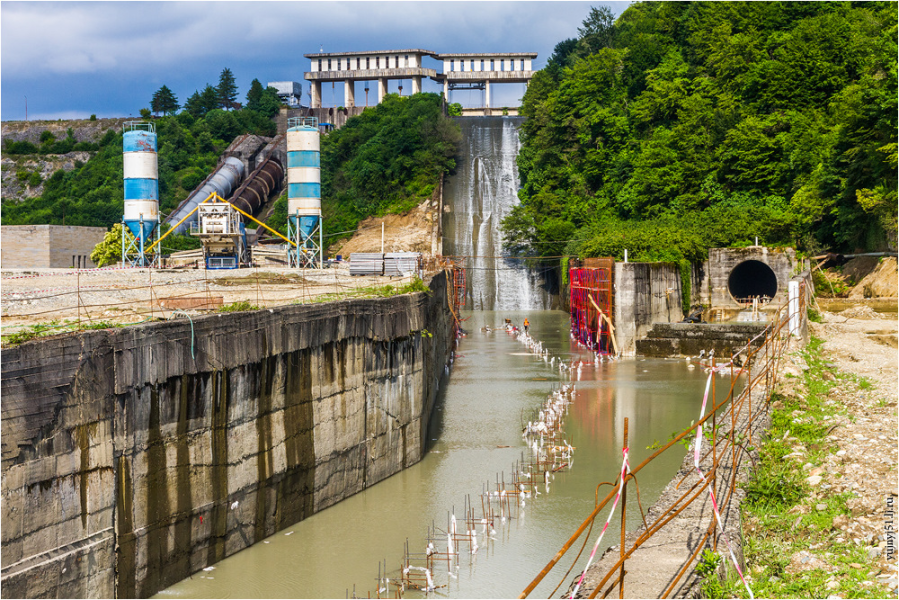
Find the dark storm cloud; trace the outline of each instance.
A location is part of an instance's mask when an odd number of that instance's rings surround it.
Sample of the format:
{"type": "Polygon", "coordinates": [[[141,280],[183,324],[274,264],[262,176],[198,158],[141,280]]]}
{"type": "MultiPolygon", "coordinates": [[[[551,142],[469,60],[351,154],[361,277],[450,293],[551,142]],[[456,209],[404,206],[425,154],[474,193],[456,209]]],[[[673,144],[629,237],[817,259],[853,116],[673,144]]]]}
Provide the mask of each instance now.
{"type": "MultiPolygon", "coordinates": [[[[254,76],[262,81],[300,80],[309,63],[302,55],[324,47],[326,51],[358,51],[372,49],[423,48],[439,52],[537,51],[540,55],[534,67],[541,67],[557,41],[573,36],[591,6],[587,2],[90,2],[86,3],[4,2],[0,5],[0,58],[2,69],[2,119],[24,119],[24,96],[28,96],[30,118],[61,118],[90,115],[111,116],[134,114],[148,105],[151,94],[165,82],[182,100],[207,83],[215,84],[222,67],[232,68],[243,96],[254,76]]],[[[627,6],[627,2],[607,3],[617,15],[627,6]]]]}

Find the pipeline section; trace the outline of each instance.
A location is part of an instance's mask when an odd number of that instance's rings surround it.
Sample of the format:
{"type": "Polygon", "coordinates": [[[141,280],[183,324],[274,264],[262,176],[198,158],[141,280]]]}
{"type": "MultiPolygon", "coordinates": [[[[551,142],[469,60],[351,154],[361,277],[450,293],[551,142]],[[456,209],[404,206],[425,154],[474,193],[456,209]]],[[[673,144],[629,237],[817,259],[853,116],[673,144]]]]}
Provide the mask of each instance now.
{"type": "Polygon", "coordinates": [[[165,221],[170,224],[174,223],[178,224],[171,232],[175,234],[183,234],[188,231],[191,223],[197,220],[196,213],[191,214],[198,205],[214,192],[223,198],[228,198],[237,187],[244,175],[244,165],[238,158],[228,157],[220,164],[214,174],[198,189],[193,192],[165,221]]]}

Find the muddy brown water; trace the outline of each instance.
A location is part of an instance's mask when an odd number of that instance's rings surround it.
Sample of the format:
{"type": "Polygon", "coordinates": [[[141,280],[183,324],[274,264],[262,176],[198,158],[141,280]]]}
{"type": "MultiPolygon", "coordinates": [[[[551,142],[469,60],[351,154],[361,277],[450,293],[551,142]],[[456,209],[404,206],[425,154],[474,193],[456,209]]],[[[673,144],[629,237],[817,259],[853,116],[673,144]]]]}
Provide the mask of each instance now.
{"type": "MultiPolygon", "coordinates": [[[[432,421],[431,446],[423,461],[214,565],[214,571],[201,572],[161,592],[157,597],[214,598],[264,597],[343,598],[355,591],[358,596],[375,595],[379,563],[385,560],[392,579],[397,575],[407,539],[413,552],[424,552],[428,527],[435,523],[444,529],[449,510],[460,516],[466,494],[476,501],[485,484],[503,473],[507,480],[514,463],[528,451],[521,436],[521,425],[552,389],[570,380],[526,351],[513,337],[503,331],[483,332],[481,327],[502,323],[505,317],[519,323],[528,316],[533,336],[559,357],[589,360],[569,339],[567,314],[556,311],[535,312],[469,312],[468,335],[461,342],[448,384],[439,398],[432,421]]],[[[636,466],[652,452],[647,447],[690,425],[698,416],[706,375],[699,369],[689,370],[683,360],[637,358],[594,367],[591,362],[582,370],[576,397],[565,420],[568,440],[576,448],[572,469],[558,473],[548,491],[528,501],[522,515],[497,528],[496,540],[482,546],[474,557],[464,552],[451,577],[444,566],[436,569],[437,596],[495,598],[516,597],[552,557],[593,508],[596,484],[614,480],[620,467],[624,417],[629,417],[631,465],[636,466]]],[[[648,508],[678,469],[686,449],[676,446],[640,472],[639,483],[643,507],[648,508]]],[[[562,568],[537,589],[531,597],[547,597],[571,562],[567,557],[562,568]]],[[[629,495],[628,528],[638,527],[640,515],[633,492],[629,495]]],[[[603,541],[603,547],[617,543],[617,515],[603,541]]],[[[725,394],[729,378],[717,378],[717,393],[725,394]]],[[[583,567],[589,549],[578,563],[583,567]]]]}

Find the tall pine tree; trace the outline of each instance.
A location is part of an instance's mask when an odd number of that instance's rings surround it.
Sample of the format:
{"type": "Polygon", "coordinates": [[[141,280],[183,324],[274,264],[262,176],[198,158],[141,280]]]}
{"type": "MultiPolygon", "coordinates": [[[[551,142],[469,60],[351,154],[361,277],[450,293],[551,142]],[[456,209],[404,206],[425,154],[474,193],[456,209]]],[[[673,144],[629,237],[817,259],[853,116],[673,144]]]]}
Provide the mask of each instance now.
{"type": "Polygon", "coordinates": [[[234,108],[237,97],[237,88],[233,74],[230,69],[226,68],[221,71],[219,83],[216,89],[218,96],[218,107],[228,109],[234,108]]]}
{"type": "Polygon", "coordinates": [[[172,114],[180,108],[177,98],[167,86],[163,85],[153,96],[151,103],[151,107],[154,113],[172,114]]]}
{"type": "Polygon", "coordinates": [[[259,105],[264,93],[264,89],[261,83],[258,79],[254,79],[251,84],[251,86],[246,96],[247,103],[246,108],[253,110],[259,110],[259,105]]]}

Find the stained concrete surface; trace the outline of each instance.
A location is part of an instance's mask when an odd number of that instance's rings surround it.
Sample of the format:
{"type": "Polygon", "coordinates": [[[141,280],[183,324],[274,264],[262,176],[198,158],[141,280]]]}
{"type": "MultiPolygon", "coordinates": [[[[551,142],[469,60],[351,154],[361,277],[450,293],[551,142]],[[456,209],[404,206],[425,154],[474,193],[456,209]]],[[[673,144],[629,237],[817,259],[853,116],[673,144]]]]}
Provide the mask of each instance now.
{"type": "Polygon", "coordinates": [[[12,597],[145,597],[420,460],[428,419],[452,341],[452,318],[448,309],[445,276],[431,280],[431,293],[213,315],[35,341],[2,351],[2,584],[5,595],[12,597]]]}

